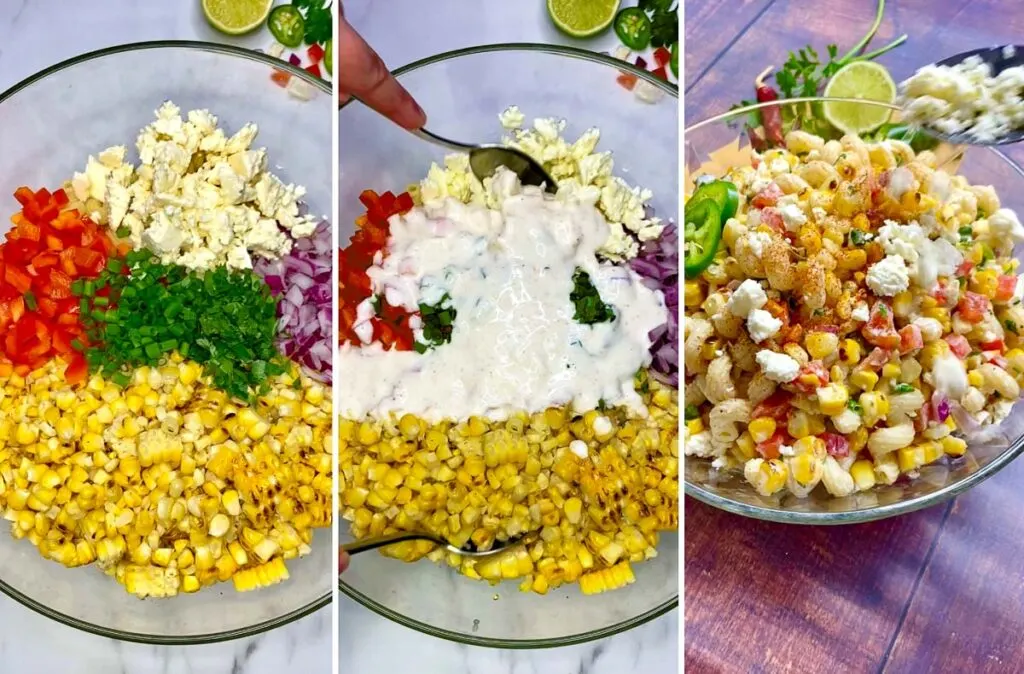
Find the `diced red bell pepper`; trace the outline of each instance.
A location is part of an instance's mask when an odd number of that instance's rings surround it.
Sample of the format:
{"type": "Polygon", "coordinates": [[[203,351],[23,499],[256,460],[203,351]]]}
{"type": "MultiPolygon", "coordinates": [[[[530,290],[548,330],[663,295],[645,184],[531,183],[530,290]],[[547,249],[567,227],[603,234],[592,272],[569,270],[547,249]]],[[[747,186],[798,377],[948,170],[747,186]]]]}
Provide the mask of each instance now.
{"type": "Polygon", "coordinates": [[[892,309],[879,299],[872,307],[869,320],[862,328],[862,334],[867,342],[884,349],[898,349],[901,344],[901,339],[894,326],[892,309]]]}
{"type": "Polygon", "coordinates": [[[652,71],[655,76],[665,81],[668,81],[668,70],[664,67],[658,67],[652,71]]]}
{"type": "Polygon", "coordinates": [[[922,334],[920,328],[915,325],[911,324],[905,326],[898,331],[901,340],[900,351],[901,355],[905,355],[918,349],[922,348],[924,344],[922,334]]]}
{"type": "Polygon", "coordinates": [[[667,66],[671,60],[671,54],[670,50],[664,47],[659,47],[654,52],[653,56],[658,66],[667,66]]]}
{"type": "Polygon", "coordinates": [[[768,417],[772,418],[777,422],[786,422],[791,408],[792,394],[784,390],[779,389],[760,403],[756,405],[751,415],[752,419],[763,417],[768,417]]]}
{"type": "Polygon", "coordinates": [[[318,64],[315,63],[303,69],[318,78],[322,77],[321,76],[321,70],[318,64]]]}
{"type": "Polygon", "coordinates": [[[971,351],[971,347],[966,337],[958,334],[951,334],[944,337],[945,341],[949,344],[951,351],[958,357],[962,359],[966,357],[971,351]]]}
{"type": "Polygon", "coordinates": [[[1013,275],[1000,275],[997,282],[997,286],[994,299],[1001,302],[1006,302],[1013,298],[1015,293],[1017,282],[1017,277],[1013,275]]]}
{"type": "Polygon", "coordinates": [[[982,321],[990,309],[990,302],[988,298],[983,295],[969,291],[967,291],[960,299],[957,306],[958,313],[963,320],[972,323],[977,323],[982,321]]]}
{"type": "Polygon", "coordinates": [[[835,458],[843,458],[849,456],[849,442],[845,436],[834,433],[827,432],[818,437],[824,441],[827,453],[835,458]]]}
{"type": "Polygon", "coordinates": [[[318,44],[312,44],[307,49],[307,55],[310,61],[315,64],[321,62],[325,53],[323,47],[318,44]]]}

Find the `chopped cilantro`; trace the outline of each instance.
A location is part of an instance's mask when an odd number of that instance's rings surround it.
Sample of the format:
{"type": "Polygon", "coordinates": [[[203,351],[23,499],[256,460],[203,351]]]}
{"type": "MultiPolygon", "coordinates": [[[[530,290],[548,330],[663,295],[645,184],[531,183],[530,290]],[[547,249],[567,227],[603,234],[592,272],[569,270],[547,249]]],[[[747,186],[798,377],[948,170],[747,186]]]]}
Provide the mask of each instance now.
{"type": "Polygon", "coordinates": [[[1004,325],[1007,331],[1011,332],[1015,335],[1019,335],[1018,327],[1014,320],[1008,319],[1004,319],[1004,325]]]}
{"type": "Polygon", "coordinates": [[[602,301],[597,290],[593,284],[588,273],[577,267],[573,276],[574,287],[570,295],[570,299],[575,305],[574,321],[587,325],[613,321],[615,317],[614,309],[602,301]]]}
{"type": "Polygon", "coordinates": [[[898,394],[904,394],[913,392],[915,389],[911,384],[905,383],[897,383],[892,386],[893,393],[898,394]]]}
{"type": "Polygon", "coordinates": [[[864,232],[858,229],[854,229],[849,232],[849,238],[851,245],[858,246],[862,246],[866,244],[868,240],[864,232]]]}
{"type": "Polygon", "coordinates": [[[451,341],[454,321],[457,315],[457,311],[450,303],[450,296],[445,293],[437,303],[432,305],[424,303],[419,304],[419,310],[423,323],[422,327],[424,343],[417,342],[414,346],[418,353],[423,353],[428,349],[451,341]]]}
{"type": "Polygon", "coordinates": [[[686,421],[690,421],[700,417],[700,413],[698,408],[694,405],[686,405],[684,412],[684,418],[686,421]]]}
{"type": "Polygon", "coordinates": [[[847,402],[847,408],[856,413],[861,414],[863,410],[861,404],[851,397],[847,402]]]}

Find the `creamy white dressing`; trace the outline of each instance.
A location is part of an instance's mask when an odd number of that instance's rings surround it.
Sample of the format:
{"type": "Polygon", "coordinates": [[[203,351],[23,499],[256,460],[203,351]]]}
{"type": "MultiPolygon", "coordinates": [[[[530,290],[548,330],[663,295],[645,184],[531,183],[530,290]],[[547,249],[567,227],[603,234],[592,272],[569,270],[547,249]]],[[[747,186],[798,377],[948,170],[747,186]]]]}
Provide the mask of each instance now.
{"type": "Polygon", "coordinates": [[[571,403],[578,412],[593,409],[600,403],[628,406],[641,416],[647,412],[632,383],[636,371],[651,362],[649,332],[668,320],[663,295],[644,286],[639,276],[627,267],[598,262],[595,253],[608,238],[609,226],[591,199],[554,198],[535,188],[516,186],[496,210],[451,199],[433,202],[392,219],[388,255],[368,270],[375,293],[383,293],[391,303],[415,310],[420,302],[435,304],[446,292],[456,312],[451,341],[421,354],[411,351],[385,351],[377,344],[356,348],[346,344],[340,351],[339,371],[345,373],[346,385],[340,388],[340,413],[351,418],[411,413],[431,421],[466,418],[473,415],[499,420],[516,411],[532,412],[571,403]],[[577,266],[588,272],[603,301],[614,308],[615,321],[586,326],[573,321],[572,278],[577,266]]]}

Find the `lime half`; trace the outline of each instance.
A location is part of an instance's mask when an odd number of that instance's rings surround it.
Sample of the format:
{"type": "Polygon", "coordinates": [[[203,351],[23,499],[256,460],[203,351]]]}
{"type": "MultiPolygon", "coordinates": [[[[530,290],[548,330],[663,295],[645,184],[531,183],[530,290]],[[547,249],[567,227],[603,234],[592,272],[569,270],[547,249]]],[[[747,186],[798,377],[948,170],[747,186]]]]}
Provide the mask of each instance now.
{"type": "Polygon", "coordinates": [[[607,29],[614,19],[620,4],[620,0],[547,0],[547,7],[549,15],[557,27],[563,32],[573,37],[580,38],[591,37],[607,29]]]}
{"type": "MultiPolygon", "coordinates": [[[[897,87],[887,69],[877,63],[866,61],[856,61],[843,67],[832,77],[824,91],[825,97],[855,98],[891,104],[896,100],[897,87]]],[[[891,110],[882,106],[860,105],[853,103],[824,102],[823,107],[824,116],[831,124],[844,133],[859,135],[873,131],[888,121],[891,116],[891,110]]]]}
{"type": "Polygon", "coordinates": [[[202,6],[204,14],[209,23],[220,32],[230,35],[241,35],[252,31],[262,26],[270,11],[274,0],[202,0],[202,6]]]}

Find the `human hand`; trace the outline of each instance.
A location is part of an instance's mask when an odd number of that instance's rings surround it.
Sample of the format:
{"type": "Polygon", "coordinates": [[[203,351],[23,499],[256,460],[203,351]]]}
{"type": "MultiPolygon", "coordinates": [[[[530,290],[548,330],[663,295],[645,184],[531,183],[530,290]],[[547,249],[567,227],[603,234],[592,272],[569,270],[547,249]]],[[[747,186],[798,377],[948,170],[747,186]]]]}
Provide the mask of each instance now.
{"type": "Polygon", "coordinates": [[[353,96],[402,127],[411,130],[422,128],[426,122],[425,114],[406,89],[400,85],[377,54],[347,22],[339,5],[339,23],[335,45],[338,64],[336,68],[342,102],[353,96]]]}
{"type": "Polygon", "coordinates": [[[349,564],[350,558],[349,554],[343,549],[339,549],[339,567],[338,571],[340,575],[342,573],[347,569],[349,564]]]}

